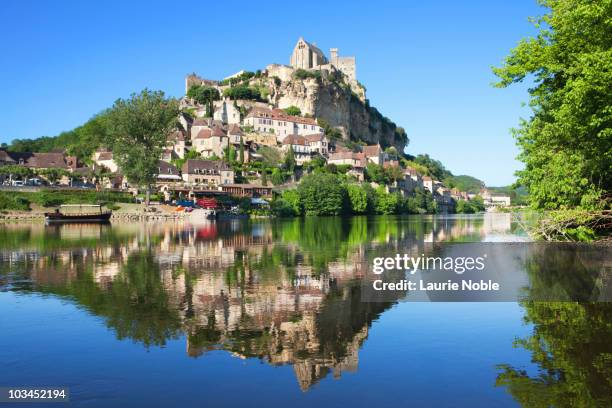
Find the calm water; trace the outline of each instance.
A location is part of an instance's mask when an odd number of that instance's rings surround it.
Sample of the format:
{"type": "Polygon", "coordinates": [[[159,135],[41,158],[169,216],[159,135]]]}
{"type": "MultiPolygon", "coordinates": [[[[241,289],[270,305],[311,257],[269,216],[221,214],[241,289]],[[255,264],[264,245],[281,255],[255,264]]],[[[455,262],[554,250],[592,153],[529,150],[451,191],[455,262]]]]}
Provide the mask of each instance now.
{"type": "Polygon", "coordinates": [[[287,220],[258,220],[200,224],[164,224],[60,227],[0,225],[0,386],[69,386],[72,406],[108,407],[301,406],[363,407],[384,406],[589,406],[612,406],[612,306],[603,300],[610,291],[609,252],[605,247],[567,246],[561,248],[544,246],[526,251],[516,244],[499,244],[526,240],[525,234],[507,213],[464,217],[430,217],[314,218],[287,220]],[[427,253],[462,250],[470,243],[495,242],[503,262],[502,274],[521,288],[521,302],[410,302],[411,294],[401,293],[380,302],[363,301],[362,289],[373,257],[391,253],[427,253]],[[584,302],[534,302],[534,298],[560,300],[579,299],[584,302]]]}

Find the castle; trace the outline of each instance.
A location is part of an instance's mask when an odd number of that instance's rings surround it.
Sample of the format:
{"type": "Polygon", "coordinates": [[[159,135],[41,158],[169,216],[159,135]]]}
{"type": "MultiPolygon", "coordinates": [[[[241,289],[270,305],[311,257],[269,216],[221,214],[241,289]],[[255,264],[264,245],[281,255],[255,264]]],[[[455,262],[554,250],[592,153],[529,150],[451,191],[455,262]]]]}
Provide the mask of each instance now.
{"type": "Polygon", "coordinates": [[[323,52],[314,44],[308,43],[301,36],[296,45],[290,58],[290,65],[295,68],[305,69],[324,68],[329,64],[342,72],[351,80],[356,80],[356,68],[355,57],[342,57],[338,56],[338,48],[330,48],[330,59],[328,60],[323,52]]]}

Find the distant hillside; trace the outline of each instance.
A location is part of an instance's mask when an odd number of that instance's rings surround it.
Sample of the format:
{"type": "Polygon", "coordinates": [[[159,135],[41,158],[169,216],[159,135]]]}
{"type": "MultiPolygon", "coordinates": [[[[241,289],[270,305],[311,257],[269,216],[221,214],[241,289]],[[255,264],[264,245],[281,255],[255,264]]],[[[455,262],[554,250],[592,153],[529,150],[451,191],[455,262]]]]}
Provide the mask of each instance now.
{"type": "Polygon", "coordinates": [[[456,188],[462,191],[470,193],[479,193],[480,191],[485,185],[483,181],[471,176],[467,175],[459,175],[455,176],[451,175],[443,179],[444,183],[451,188],[456,188]]]}
{"type": "Polygon", "coordinates": [[[65,150],[70,154],[76,156],[82,161],[88,163],[94,151],[102,144],[105,137],[105,128],[104,124],[105,116],[105,112],[102,112],[89,120],[84,124],[72,130],[63,132],[56,136],[44,136],[33,139],[16,139],[6,146],[4,146],[7,150],[15,152],[47,152],[65,150]]]}

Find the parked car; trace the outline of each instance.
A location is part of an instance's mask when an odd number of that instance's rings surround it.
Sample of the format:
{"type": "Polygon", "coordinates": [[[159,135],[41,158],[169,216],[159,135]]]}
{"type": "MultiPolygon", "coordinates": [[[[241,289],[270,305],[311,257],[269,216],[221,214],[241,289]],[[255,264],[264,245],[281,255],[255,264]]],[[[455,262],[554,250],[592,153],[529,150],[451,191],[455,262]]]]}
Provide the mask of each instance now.
{"type": "Polygon", "coordinates": [[[32,178],[27,180],[26,185],[31,186],[42,186],[47,184],[46,181],[38,178],[32,178]]]}
{"type": "Polygon", "coordinates": [[[73,182],[72,185],[73,188],[90,189],[94,189],[96,188],[95,184],[83,182],[73,182]]]}
{"type": "Polygon", "coordinates": [[[17,187],[23,187],[25,185],[23,181],[21,180],[13,180],[12,182],[12,186],[17,187]]]}

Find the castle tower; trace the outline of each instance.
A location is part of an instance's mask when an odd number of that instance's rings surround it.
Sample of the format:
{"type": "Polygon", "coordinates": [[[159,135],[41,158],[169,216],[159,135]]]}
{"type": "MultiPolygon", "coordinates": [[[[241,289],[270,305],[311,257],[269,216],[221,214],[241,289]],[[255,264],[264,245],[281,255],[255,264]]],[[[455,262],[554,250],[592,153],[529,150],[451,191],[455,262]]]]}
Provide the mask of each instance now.
{"type": "Polygon", "coordinates": [[[331,48],[330,51],[330,63],[333,65],[337,65],[338,61],[338,48],[331,48]]]}

